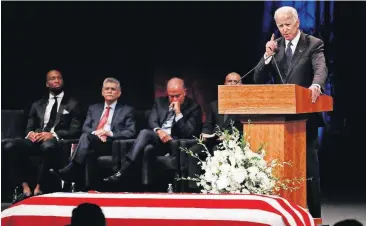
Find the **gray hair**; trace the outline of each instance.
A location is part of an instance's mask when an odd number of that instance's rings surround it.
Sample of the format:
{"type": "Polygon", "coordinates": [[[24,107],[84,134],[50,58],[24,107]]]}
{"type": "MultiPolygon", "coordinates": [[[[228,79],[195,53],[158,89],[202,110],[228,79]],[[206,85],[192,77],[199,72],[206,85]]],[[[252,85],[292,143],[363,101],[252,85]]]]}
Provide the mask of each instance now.
{"type": "Polygon", "coordinates": [[[276,17],[280,14],[292,15],[291,16],[291,18],[296,21],[297,19],[298,21],[298,14],[296,9],[290,6],[284,6],[279,8],[275,11],[274,16],[275,21],[276,19],[276,17]]]}
{"type": "Polygon", "coordinates": [[[110,77],[106,78],[103,82],[103,86],[107,83],[113,83],[117,84],[117,88],[120,90],[121,90],[120,83],[118,80],[112,77],[110,77]]]}

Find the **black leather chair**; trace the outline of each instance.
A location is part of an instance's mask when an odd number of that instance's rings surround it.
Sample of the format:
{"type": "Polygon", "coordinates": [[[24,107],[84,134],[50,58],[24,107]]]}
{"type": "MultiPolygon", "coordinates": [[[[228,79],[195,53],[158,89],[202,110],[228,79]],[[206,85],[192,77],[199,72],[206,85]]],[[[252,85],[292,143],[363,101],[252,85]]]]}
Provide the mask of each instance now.
{"type": "MultiPolygon", "coordinates": [[[[134,191],[139,190],[138,185],[139,178],[136,178],[140,175],[136,172],[132,175],[129,175],[129,184],[119,184],[113,185],[102,182],[102,178],[109,176],[116,172],[121,166],[124,156],[125,150],[129,150],[132,146],[135,139],[128,139],[124,140],[114,140],[112,144],[112,151],[110,155],[105,155],[96,157],[92,151],[88,158],[86,163],[85,184],[85,189],[88,189],[102,191],[106,190],[107,191],[115,190],[119,191],[124,190],[129,190],[134,191]],[[113,162],[118,159],[122,160],[119,162],[113,162]]],[[[135,113],[136,125],[136,129],[137,133],[147,125],[147,118],[150,111],[136,110],[135,113]]],[[[136,169],[140,169],[137,166],[136,169]]]]}
{"type": "MultiPolygon", "coordinates": [[[[136,139],[126,139],[124,140],[115,140],[112,145],[112,154],[95,157],[92,153],[87,161],[86,168],[86,176],[85,181],[87,189],[95,189],[99,191],[109,191],[113,190],[120,191],[141,191],[141,185],[152,185],[153,181],[157,181],[160,182],[159,187],[161,191],[166,189],[168,183],[172,183],[176,191],[184,191],[185,185],[184,181],[178,181],[174,179],[181,176],[186,177],[188,167],[186,163],[187,155],[186,153],[180,150],[180,147],[189,147],[197,140],[193,139],[184,139],[174,140],[172,146],[172,155],[159,156],[155,159],[151,161],[148,161],[148,153],[153,150],[153,146],[149,145],[144,148],[144,158],[142,162],[137,162],[131,166],[132,168],[128,174],[128,178],[124,178],[123,182],[128,181],[128,183],[121,183],[117,185],[112,185],[102,182],[102,178],[111,175],[119,169],[124,159],[125,154],[130,151],[136,139]],[[115,159],[121,159],[121,162],[113,162],[115,159]],[[114,154],[118,158],[112,158],[114,154]],[[149,166],[152,162],[155,166],[149,166]]],[[[148,128],[148,120],[151,110],[136,110],[136,128],[137,134],[143,129],[148,128]]]]}
{"type": "MultiPolygon", "coordinates": [[[[1,149],[2,151],[6,143],[14,139],[24,137],[25,123],[25,115],[23,110],[1,110],[1,149]]],[[[1,177],[2,183],[1,190],[2,188],[1,199],[5,202],[10,202],[12,199],[12,185],[10,185],[8,175],[8,162],[3,154],[3,150],[0,155],[2,160],[1,165],[1,177]]]]}
{"type": "MultiPolygon", "coordinates": [[[[186,177],[187,168],[188,168],[186,163],[187,155],[185,152],[181,151],[180,147],[186,147],[196,140],[193,139],[180,139],[172,141],[172,148],[171,153],[164,156],[157,156],[156,159],[151,159],[149,153],[154,152],[154,147],[150,145],[145,146],[142,162],[135,164],[133,172],[135,178],[141,178],[140,183],[145,187],[153,187],[153,191],[165,191],[167,188],[169,183],[173,184],[174,191],[183,192],[186,186],[184,182],[176,180],[175,178],[186,177]]],[[[121,140],[121,155],[123,156],[130,151],[135,140],[136,139],[130,139],[128,140],[121,140]]],[[[144,113],[140,115],[140,124],[139,129],[141,130],[148,127],[148,118],[152,110],[148,110],[144,113]]]]}

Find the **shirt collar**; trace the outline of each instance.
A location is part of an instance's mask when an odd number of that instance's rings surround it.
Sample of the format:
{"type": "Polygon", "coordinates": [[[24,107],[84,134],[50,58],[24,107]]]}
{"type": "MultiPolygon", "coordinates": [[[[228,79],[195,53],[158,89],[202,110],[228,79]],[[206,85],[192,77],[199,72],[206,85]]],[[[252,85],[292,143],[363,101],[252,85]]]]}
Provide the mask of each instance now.
{"type": "MultiPolygon", "coordinates": [[[[55,96],[58,98],[63,98],[64,95],[64,91],[63,91],[57,95],[55,96]]],[[[50,93],[49,94],[49,99],[53,99],[54,97],[54,95],[50,93]]]]}
{"type": "MultiPolygon", "coordinates": [[[[300,33],[300,29],[297,34],[293,40],[291,40],[291,41],[292,45],[295,49],[299,41],[301,32],[300,33]]],[[[290,40],[285,40],[285,48],[287,48],[288,44],[290,41],[290,40]]]]}
{"type": "MultiPolygon", "coordinates": [[[[117,100],[115,101],[110,105],[109,105],[111,108],[111,110],[114,110],[117,103],[117,100]]],[[[108,106],[106,102],[105,101],[104,108],[105,110],[107,106],[108,106]]]]}

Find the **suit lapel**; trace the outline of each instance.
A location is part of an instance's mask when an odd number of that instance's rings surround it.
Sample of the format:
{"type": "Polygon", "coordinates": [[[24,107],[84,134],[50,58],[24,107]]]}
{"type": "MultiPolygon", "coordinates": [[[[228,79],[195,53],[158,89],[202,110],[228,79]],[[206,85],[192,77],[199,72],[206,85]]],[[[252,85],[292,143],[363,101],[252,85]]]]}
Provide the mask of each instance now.
{"type": "Polygon", "coordinates": [[[96,128],[94,128],[95,130],[98,126],[99,122],[101,119],[104,108],[104,103],[100,104],[99,103],[97,111],[95,112],[95,116],[93,117],[96,117],[95,122],[96,122],[94,126],[96,128]]]}
{"type": "Polygon", "coordinates": [[[302,32],[300,35],[300,38],[295,50],[294,54],[291,61],[290,68],[289,66],[286,82],[290,80],[291,76],[292,76],[291,73],[295,65],[297,65],[298,61],[301,59],[302,54],[303,54],[307,44],[305,38],[305,36],[302,32]]]}
{"type": "Polygon", "coordinates": [[[279,42],[279,50],[278,52],[275,56],[276,62],[282,62],[283,58],[284,58],[285,48],[285,43],[284,38],[281,38],[279,42]]]}
{"type": "Polygon", "coordinates": [[[60,120],[60,118],[63,112],[67,105],[68,101],[68,97],[64,95],[60,104],[60,106],[57,113],[56,118],[54,125],[54,127],[56,127],[60,120]]]}
{"type": "Polygon", "coordinates": [[[162,125],[167,119],[167,118],[169,111],[169,100],[167,99],[165,99],[164,104],[162,110],[160,114],[161,116],[161,120],[160,124],[162,125]]]}
{"type": "MultiPolygon", "coordinates": [[[[285,52],[285,39],[283,38],[281,38],[278,43],[279,50],[277,54],[274,56],[278,66],[281,74],[282,76],[286,75],[283,66],[282,61],[283,63],[285,52]]],[[[274,61],[272,60],[273,67],[276,68],[277,68],[274,61]]],[[[278,74],[277,69],[276,69],[276,73],[277,73],[279,78],[282,77],[278,74]]],[[[287,78],[282,78],[285,79],[287,78]]]]}
{"type": "Polygon", "coordinates": [[[115,123],[115,121],[118,114],[119,116],[120,111],[122,111],[122,107],[120,103],[119,105],[118,102],[115,107],[111,123],[111,130],[113,130],[115,123]]]}
{"type": "Polygon", "coordinates": [[[40,119],[41,129],[43,129],[44,125],[44,116],[46,112],[46,108],[48,103],[48,99],[45,98],[42,102],[39,107],[40,109],[41,114],[40,115],[40,119]]]}

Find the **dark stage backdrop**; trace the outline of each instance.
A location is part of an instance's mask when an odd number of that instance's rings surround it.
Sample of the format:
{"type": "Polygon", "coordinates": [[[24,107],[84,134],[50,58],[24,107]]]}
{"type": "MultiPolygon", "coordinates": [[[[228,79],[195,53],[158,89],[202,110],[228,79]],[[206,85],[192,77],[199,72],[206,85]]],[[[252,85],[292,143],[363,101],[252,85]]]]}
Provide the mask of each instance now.
{"type": "MultiPolygon", "coordinates": [[[[2,5],[2,57],[2,109],[14,109],[28,107],[36,99],[46,93],[45,84],[45,75],[48,70],[56,68],[62,71],[65,81],[65,89],[75,95],[86,105],[102,100],[100,93],[103,77],[112,76],[120,80],[122,84],[124,100],[139,108],[151,108],[154,96],[158,95],[166,80],[173,76],[180,76],[186,79],[189,95],[204,105],[204,101],[216,99],[217,84],[222,84],[227,73],[236,71],[242,74],[254,66],[262,52],[257,53],[257,41],[261,31],[263,3],[259,2],[252,3],[238,2],[229,3],[211,2],[200,3],[192,2],[111,2],[107,3],[97,2],[56,2],[48,3],[42,2],[32,3],[6,2],[2,5]]],[[[251,82],[249,77],[246,81],[251,82]]]]}
{"type": "MultiPolygon", "coordinates": [[[[253,67],[263,55],[265,43],[276,30],[272,19],[275,8],[282,5],[292,5],[298,8],[303,29],[323,39],[326,47],[325,51],[331,75],[329,80],[327,92],[334,97],[335,109],[332,114],[328,114],[326,130],[320,151],[322,171],[322,181],[332,189],[360,188],[359,175],[366,173],[363,167],[366,149],[362,143],[366,121],[364,117],[366,111],[362,108],[366,78],[364,71],[364,27],[366,11],[365,2],[268,2],[32,2],[2,2],[2,44],[1,99],[2,109],[28,109],[33,101],[46,94],[45,79],[47,71],[51,69],[59,69],[64,76],[66,90],[78,98],[85,106],[102,100],[101,89],[103,79],[110,76],[115,77],[122,82],[122,100],[140,109],[151,108],[155,96],[163,95],[165,91],[165,82],[172,76],[183,77],[186,81],[189,96],[197,100],[201,105],[205,114],[207,103],[217,98],[217,85],[222,84],[227,73],[235,71],[243,75],[253,67]],[[345,178],[353,183],[338,183],[339,178],[345,178]]],[[[252,77],[248,76],[243,83],[252,84],[252,77]]]]}

